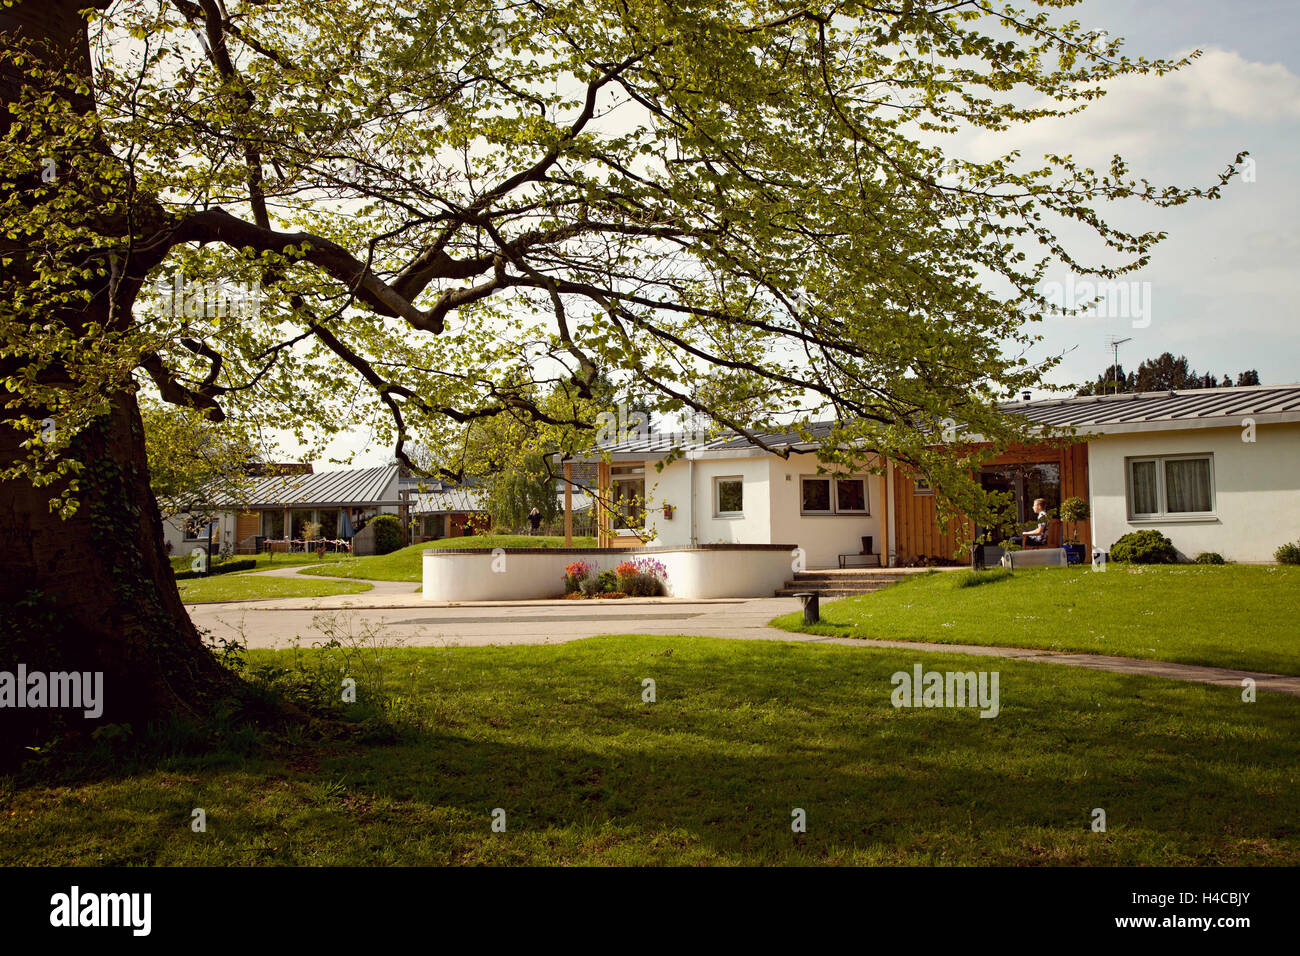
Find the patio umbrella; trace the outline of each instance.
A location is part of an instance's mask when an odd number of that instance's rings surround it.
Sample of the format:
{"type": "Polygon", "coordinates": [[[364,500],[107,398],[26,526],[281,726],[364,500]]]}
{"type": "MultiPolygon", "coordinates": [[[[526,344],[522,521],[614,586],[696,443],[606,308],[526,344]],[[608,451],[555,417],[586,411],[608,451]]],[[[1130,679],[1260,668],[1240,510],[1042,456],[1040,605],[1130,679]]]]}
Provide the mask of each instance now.
{"type": "Polygon", "coordinates": [[[340,509],[340,517],[338,531],[340,539],[349,540],[355,533],[350,520],[348,508],[340,509]]]}

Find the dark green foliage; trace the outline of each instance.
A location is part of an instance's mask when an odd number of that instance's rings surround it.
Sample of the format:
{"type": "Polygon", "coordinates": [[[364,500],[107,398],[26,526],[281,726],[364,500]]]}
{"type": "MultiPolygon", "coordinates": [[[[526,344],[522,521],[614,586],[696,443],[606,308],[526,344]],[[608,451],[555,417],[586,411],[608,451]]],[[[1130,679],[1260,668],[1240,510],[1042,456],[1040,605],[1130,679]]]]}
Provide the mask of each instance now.
{"type": "Polygon", "coordinates": [[[1140,564],[1172,564],[1178,562],[1177,552],[1170,540],[1160,532],[1151,528],[1125,534],[1110,547],[1110,560],[1140,564]]]}
{"type": "Polygon", "coordinates": [[[1197,555],[1194,563],[1206,565],[1221,565],[1226,563],[1222,555],[1216,552],[1204,552],[1197,555]]]}
{"type": "Polygon", "coordinates": [[[1296,565],[1300,565],[1300,542],[1283,544],[1275,552],[1275,558],[1280,564],[1296,565]]]}
{"type": "Polygon", "coordinates": [[[176,580],[180,580],[201,577],[225,574],[240,571],[252,570],[257,567],[257,561],[253,559],[240,559],[211,564],[206,573],[192,570],[176,571],[175,576],[176,580]]]}
{"type": "Polygon", "coordinates": [[[396,516],[389,514],[381,514],[372,519],[370,523],[374,528],[374,541],[377,555],[384,555],[398,550],[404,546],[404,539],[400,522],[396,516]]]}

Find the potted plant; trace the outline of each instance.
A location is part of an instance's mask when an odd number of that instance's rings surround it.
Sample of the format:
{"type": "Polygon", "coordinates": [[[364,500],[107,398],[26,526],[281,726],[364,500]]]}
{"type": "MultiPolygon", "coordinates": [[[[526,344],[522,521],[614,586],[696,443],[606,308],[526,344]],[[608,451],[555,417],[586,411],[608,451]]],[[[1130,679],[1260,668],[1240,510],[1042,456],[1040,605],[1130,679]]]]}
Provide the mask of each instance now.
{"type": "Polygon", "coordinates": [[[1078,497],[1070,497],[1063,501],[1059,510],[1060,518],[1070,529],[1070,540],[1062,546],[1066,553],[1068,564],[1083,564],[1086,547],[1078,541],[1077,523],[1090,519],[1090,508],[1086,501],[1078,497]]]}

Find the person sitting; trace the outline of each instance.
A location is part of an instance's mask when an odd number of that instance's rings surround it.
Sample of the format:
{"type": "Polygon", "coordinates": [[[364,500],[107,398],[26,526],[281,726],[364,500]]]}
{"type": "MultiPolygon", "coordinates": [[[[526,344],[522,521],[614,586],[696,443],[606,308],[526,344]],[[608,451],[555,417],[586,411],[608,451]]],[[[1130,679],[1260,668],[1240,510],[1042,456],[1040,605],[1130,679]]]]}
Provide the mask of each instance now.
{"type": "Polygon", "coordinates": [[[1034,530],[1019,535],[1015,538],[1021,546],[1042,545],[1046,543],[1050,519],[1046,506],[1046,500],[1042,498],[1036,498],[1032,506],[1036,516],[1037,526],[1034,530]]]}

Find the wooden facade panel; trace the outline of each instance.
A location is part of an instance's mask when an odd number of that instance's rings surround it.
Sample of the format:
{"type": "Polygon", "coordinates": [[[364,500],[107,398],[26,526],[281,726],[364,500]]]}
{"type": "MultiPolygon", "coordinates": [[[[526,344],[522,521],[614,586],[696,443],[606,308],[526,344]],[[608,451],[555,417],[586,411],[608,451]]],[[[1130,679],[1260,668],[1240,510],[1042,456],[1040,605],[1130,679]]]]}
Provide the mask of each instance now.
{"type": "MultiPolygon", "coordinates": [[[[947,534],[940,529],[937,519],[937,508],[933,494],[916,494],[915,480],[900,467],[895,468],[893,494],[897,560],[902,564],[925,558],[952,559],[974,536],[974,523],[964,518],[951,522],[947,534]]],[[[1088,445],[1081,442],[1062,446],[1014,446],[1005,453],[985,463],[990,465],[1045,463],[1058,463],[1061,469],[1061,498],[1078,497],[1088,501],[1088,445]]],[[[1090,522],[1079,522],[1077,532],[1080,542],[1088,543],[1091,539],[1090,522]]]]}
{"type": "Polygon", "coordinates": [[[235,544],[241,543],[247,538],[261,534],[261,513],[257,511],[242,511],[237,513],[236,520],[235,544]]]}

